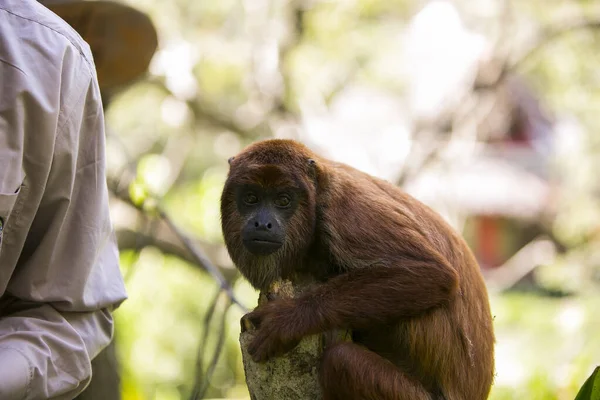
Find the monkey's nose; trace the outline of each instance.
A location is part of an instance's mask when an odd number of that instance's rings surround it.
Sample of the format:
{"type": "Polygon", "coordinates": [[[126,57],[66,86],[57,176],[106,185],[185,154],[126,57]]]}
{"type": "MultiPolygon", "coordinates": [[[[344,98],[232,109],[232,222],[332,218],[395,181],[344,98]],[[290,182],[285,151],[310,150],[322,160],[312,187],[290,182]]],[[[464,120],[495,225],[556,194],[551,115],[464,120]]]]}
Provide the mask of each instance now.
{"type": "Polygon", "coordinates": [[[254,222],[254,226],[256,230],[271,230],[273,226],[273,224],[269,221],[263,221],[255,220],[254,222]]]}
{"type": "Polygon", "coordinates": [[[258,255],[268,255],[278,250],[282,246],[285,239],[284,234],[276,220],[267,216],[260,216],[260,215],[249,221],[242,233],[243,242],[247,249],[252,253],[258,255]]]}

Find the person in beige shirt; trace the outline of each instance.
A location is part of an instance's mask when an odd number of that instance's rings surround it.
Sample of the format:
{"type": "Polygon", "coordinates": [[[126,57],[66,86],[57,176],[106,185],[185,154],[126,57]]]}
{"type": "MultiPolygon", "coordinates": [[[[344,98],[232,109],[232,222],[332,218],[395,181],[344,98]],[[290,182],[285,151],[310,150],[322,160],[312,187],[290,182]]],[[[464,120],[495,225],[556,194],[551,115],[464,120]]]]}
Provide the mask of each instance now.
{"type": "Polygon", "coordinates": [[[89,47],[70,26],[35,0],[0,0],[0,400],[72,399],[84,390],[91,380],[91,361],[113,338],[113,311],[128,297],[119,266],[118,250],[110,218],[105,172],[104,117],[94,62],[89,47]]]}

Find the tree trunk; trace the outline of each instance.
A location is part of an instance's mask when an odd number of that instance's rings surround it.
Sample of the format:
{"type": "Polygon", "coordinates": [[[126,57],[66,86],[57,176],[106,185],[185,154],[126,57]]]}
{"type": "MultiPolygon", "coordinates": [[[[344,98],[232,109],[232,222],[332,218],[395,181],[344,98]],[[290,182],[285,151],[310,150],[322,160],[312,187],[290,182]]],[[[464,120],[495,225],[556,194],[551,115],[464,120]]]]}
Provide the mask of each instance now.
{"type": "MultiPolygon", "coordinates": [[[[273,358],[264,363],[255,363],[248,354],[247,348],[254,336],[255,330],[249,321],[242,316],[240,342],[247,385],[252,400],[321,400],[322,396],[318,376],[321,357],[325,340],[350,340],[347,331],[339,331],[306,337],[294,349],[282,356],[273,358]]],[[[269,294],[261,293],[258,301],[259,305],[267,301],[267,298],[284,297],[295,297],[308,287],[293,286],[289,281],[275,282],[271,287],[269,294]]]]}

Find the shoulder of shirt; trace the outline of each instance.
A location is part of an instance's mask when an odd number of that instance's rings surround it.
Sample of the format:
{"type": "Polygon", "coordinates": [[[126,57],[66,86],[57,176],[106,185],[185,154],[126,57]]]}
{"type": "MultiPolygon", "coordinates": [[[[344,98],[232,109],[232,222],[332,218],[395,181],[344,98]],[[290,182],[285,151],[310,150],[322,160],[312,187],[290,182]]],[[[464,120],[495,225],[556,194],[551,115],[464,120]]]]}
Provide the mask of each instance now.
{"type": "MultiPolygon", "coordinates": [[[[62,19],[36,0],[4,0],[0,2],[0,10],[20,19],[20,28],[31,23],[45,30],[50,35],[66,48],[71,47],[82,57],[89,68],[91,73],[95,73],[95,67],[93,58],[90,47],[74,29],[62,19]]],[[[15,67],[22,70],[21,66],[15,64],[15,67]]],[[[0,35],[3,29],[0,25],[0,35]]],[[[27,33],[26,29],[19,30],[27,33]]]]}

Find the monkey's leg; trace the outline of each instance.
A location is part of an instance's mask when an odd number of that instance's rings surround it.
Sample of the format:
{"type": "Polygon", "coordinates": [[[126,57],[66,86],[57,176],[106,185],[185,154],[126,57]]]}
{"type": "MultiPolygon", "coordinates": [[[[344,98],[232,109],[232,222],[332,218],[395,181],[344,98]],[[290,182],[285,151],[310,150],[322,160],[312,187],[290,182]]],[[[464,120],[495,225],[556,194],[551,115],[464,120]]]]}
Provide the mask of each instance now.
{"type": "Polygon", "coordinates": [[[404,373],[389,361],[365,348],[350,342],[341,342],[326,350],[323,356],[320,375],[321,386],[324,394],[324,400],[431,400],[433,397],[418,381],[404,373]]]}

